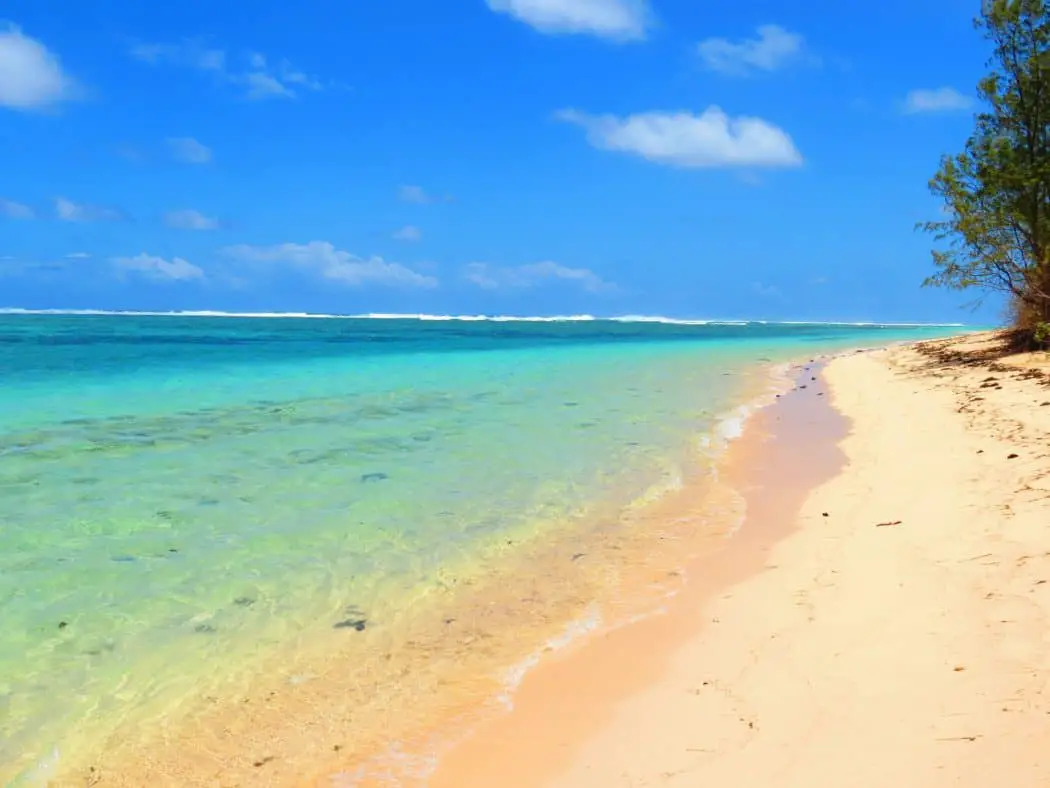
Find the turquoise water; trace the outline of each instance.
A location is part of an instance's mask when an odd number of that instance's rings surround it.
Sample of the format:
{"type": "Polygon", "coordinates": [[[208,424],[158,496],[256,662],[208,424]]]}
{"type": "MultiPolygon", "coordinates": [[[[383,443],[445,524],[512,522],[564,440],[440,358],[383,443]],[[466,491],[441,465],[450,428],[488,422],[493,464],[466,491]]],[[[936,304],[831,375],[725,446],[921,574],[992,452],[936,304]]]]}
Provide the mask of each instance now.
{"type": "Polygon", "coordinates": [[[416,589],[501,534],[524,533],[539,523],[578,522],[594,505],[624,505],[676,480],[720,417],[747,396],[747,374],[763,364],[817,352],[949,333],[953,330],[797,325],[683,325],[649,322],[484,322],[346,319],[0,315],[0,782],[62,750],[63,742],[193,688],[204,672],[214,681],[269,649],[286,647],[314,628],[393,628],[416,589]]]}

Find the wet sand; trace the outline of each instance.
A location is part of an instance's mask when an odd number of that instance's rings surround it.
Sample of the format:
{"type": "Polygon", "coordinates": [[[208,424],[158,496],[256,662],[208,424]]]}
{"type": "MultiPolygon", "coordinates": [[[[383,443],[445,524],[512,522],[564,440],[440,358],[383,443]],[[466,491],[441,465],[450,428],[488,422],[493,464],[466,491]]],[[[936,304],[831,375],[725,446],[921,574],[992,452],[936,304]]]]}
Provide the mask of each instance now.
{"type": "Polygon", "coordinates": [[[743,530],[718,554],[692,562],[688,584],[661,615],[605,634],[550,659],[529,674],[514,699],[515,710],[480,729],[443,759],[431,787],[726,785],[757,786],[1050,785],[1050,362],[1044,357],[997,358],[985,336],[952,341],[852,355],[832,361],[821,376],[754,419],[729,457],[731,480],[744,491],[749,507],[743,530]]]}
{"type": "MultiPolygon", "coordinates": [[[[566,640],[567,631],[591,620],[598,608],[604,621],[624,621],[650,611],[682,586],[681,568],[691,555],[711,554],[740,520],[737,496],[712,480],[709,460],[699,456],[694,467],[682,469],[682,486],[631,507],[600,503],[576,524],[556,520],[534,533],[501,536],[487,561],[470,560],[449,568],[439,584],[414,600],[395,627],[364,621],[364,612],[346,610],[347,627],[324,626],[301,634],[286,651],[265,657],[237,682],[201,688],[199,697],[154,709],[148,720],[121,720],[114,734],[91,748],[64,748],[52,774],[37,773],[55,786],[279,786],[297,785],[424,786],[436,754],[484,720],[503,718],[508,669],[544,649],[546,643],[566,640]]],[[[768,370],[758,369],[740,385],[747,400],[770,388],[768,370]]]]}
{"type": "Polygon", "coordinates": [[[773,546],[791,532],[797,512],[809,490],[840,472],[844,458],[837,444],[846,434],[848,423],[827,401],[821,363],[816,360],[792,371],[795,387],[749,418],[744,434],[730,445],[722,465],[723,480],[744,497],[747,517],[735,535],[702,554],[686,568],[686,585],[662,613],[604,633],[551,657],[528,675],[513,699],[513,713],[493,721],[444,757],[428,785],[432,788],[470,788],[495,785],[511,787],[541,785],[573,761],[576,747],[614,718],[618,704],[662,679],[676,651],[710,620],[704,608],[727,588],[762,569],[773,546]]]}

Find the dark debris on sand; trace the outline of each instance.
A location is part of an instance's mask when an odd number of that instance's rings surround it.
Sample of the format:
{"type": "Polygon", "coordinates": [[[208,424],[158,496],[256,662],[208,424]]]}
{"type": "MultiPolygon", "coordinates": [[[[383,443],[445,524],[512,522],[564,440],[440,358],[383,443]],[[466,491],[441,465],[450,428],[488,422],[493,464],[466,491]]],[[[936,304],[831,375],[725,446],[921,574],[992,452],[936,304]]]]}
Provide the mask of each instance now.
{"type": "Polygon", "coordinates": [[[364,631],[367,625],[367,619],[360,619],[350,618],[333,624],[333,629],[352,629],[359,632],[364,631]]]}

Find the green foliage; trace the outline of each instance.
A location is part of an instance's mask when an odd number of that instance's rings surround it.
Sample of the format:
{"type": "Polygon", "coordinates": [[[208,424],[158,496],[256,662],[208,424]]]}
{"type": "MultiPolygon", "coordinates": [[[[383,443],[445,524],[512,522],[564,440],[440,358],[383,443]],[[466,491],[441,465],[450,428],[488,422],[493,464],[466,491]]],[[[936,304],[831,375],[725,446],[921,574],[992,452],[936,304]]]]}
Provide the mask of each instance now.
{"type": "Polygon", "coordinates": [[[1035,325],[1033,331],[1033,339],[1036,344],[1041,347],[1050,347],[1050,322],[1040,322],[1035,325]]]}
{"type": "Polygon", "coordinates": [[[924,284],[959,289],[975,288],[1007,294],[1023,308],[1016,310],[1029,329],[1050,321],[1050,12],[1044,0],[989,0],[975,23],[993,47],[989,74],[979,82],[977,90],[983,106],[975,119],[975,127],[962,153],[944,157],[930,184],[931,192],[943,200],[945,219],[920,226],[934,235],[940,247],[932,253],[936,271],[924,284]]]}

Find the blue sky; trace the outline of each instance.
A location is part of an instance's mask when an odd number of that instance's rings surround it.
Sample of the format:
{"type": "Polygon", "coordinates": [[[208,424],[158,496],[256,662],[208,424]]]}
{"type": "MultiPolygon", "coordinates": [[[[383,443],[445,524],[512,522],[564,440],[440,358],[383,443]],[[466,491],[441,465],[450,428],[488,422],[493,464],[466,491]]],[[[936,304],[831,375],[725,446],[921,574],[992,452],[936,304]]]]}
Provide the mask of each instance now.
{"type": "Polygon", "coordinates": [[[251,3],[6,0],[0,25],[0,307],[512,314],[653,314],[710,318],[989,321],[999,317],[995,303],[976,313],[960,309],[971,297],[919,288],[929,269],[929,239],[912,228],[940,211],[925,189],[942,153],[960,148],[971,126],[974,88],[988,53],[970,24],[976,4],[955,0],[706,4],[688,0],[388,0],[384,2],[255,1],[251,3]]]}

